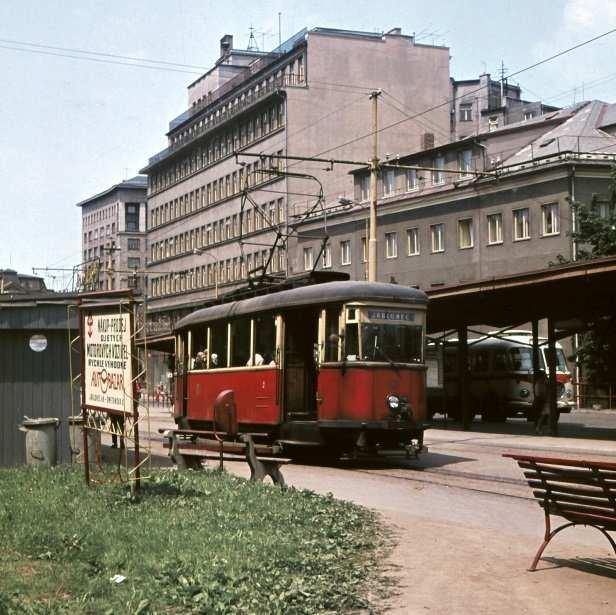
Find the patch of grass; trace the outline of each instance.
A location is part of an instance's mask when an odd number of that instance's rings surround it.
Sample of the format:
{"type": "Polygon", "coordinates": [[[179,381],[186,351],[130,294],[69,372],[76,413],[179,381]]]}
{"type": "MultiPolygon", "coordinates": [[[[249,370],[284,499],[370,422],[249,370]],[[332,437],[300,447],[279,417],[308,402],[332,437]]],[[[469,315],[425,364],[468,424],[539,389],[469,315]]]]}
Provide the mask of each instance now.
{"type": "Polygon", "coordinates": [[[86,489],[80,468],[23,468],[0,470],[0,536],[0,615],[16,613],[247,613],[298,614],[372,610],[368,598],[383,542],[374,513],[352,504],[294,489],[282,490],[215,471],[182,473],[162,472],[143,484],[139,498],[134,499],[123,485],[103,485],[86,489]],[[117,573],[127,577],[120,585],[109,581],[117,573]]]}

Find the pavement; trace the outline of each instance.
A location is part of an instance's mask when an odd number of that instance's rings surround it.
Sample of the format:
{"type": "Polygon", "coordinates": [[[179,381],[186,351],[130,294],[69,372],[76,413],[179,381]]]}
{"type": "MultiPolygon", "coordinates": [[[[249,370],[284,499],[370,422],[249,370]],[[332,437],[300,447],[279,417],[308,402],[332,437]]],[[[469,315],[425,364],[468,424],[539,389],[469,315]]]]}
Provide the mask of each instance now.
{"type": "MultiPolygon", "coordinates": [[[[527,422],[511,420],[504,424],[473,423],[471,431],[463,431],[454,424],[439,420],[425,435],[429,451],[416,461],[393,457],[369,462],[342,462],[336,466],[289,464],[283,469],[287,484],[348,500],[375,509],[397,542],[385,565],[395,582],[396,594],[383,608],[387,613],[402,614],[428,613],[435,614],[537,614],[574,612],[613,615],[616,611],[616,557],[603,536],[593,528],[573,527],[558,535],[546,551],[535,573],[526,571],[543,537],[543,514],[524,481],[515,461],[501,457],[504,452],[539,452],[546,455],[616,460],[616,413],[575,411],[561,424],[561,437],[536,436],[527,422]]],[[[170,409],[153,407],[150,411],[150,432],[144,442],[150,442],[154,462],[169,465],[157,428],[173,426],[170,409]]],[[[246,463],[226,463],[227,470],[248,478],[249,472],[246,463]]]]}

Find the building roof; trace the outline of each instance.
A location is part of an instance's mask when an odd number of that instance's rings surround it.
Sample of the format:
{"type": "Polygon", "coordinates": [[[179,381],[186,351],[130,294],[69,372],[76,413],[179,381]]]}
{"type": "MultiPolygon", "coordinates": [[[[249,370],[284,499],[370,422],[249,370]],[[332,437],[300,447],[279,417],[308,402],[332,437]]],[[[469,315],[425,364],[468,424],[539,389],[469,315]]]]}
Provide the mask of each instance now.
{"type": "Polygon", "coordinates": [[[110,194],[119,189],[140,189],[145,190],[147,187],[147,175],[138,175],[134,177],[123,181],[110,187],[102,192],[77,203],[76,206],[81,207],[93,203],[93,202],[110,194]]]}
{"type": "Polygon", "coordinates": [[[611,104],[606,104],[604,108],[603,113],[600,120],[599,128],[607,128],[605,127],[616,125],[616,102],[611,104]]]}
{"type": "Polygon", "coordinates": [[[598,125],[607,104],[601,101],[595,100],[582,103],[555,113],[554,117],[570,115],[567,119],[502,161],[508,166],[531,162],[534,158],[557,155],[564,152],[603,153],[616,153],[616,138],[601,130],[598,125]]]}

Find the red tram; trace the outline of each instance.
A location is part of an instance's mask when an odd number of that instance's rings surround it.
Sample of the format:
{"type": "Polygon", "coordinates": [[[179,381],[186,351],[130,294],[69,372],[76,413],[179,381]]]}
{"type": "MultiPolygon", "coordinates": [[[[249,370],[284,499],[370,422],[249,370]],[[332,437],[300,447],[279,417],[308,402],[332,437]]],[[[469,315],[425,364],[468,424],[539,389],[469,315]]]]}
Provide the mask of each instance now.
{"type": "Polygon", "coordinates": [[[200,309],[180,320],[176,327],[176,389],[174,415],[180,429],[212,429],[214,401],[221,391],[229,388],[234,392],[240,431],[260,435],[269,442],[279,444],[286,455],[295,456],[317,451],[334,456],[362,451],[367,452],[396,449],[416,453],[422,449],[426,402],[426,369],[424,359],[425,324],[427,297],[421,290],[390,284],[346,281],[337,281],[301,287],[200,309]]]}

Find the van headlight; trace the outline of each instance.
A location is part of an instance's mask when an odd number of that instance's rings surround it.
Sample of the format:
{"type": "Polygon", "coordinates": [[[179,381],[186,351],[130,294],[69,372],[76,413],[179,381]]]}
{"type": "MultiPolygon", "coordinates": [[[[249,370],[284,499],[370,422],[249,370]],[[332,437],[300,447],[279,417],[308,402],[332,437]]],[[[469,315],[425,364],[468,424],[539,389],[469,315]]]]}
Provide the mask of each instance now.
{"type": "Polygon", "coordinates": [[[525,398],[529,397],[530,393],[529,389],[525,388],[521,388],[519,392],[519,396],[522,398],[525,398]]]}

